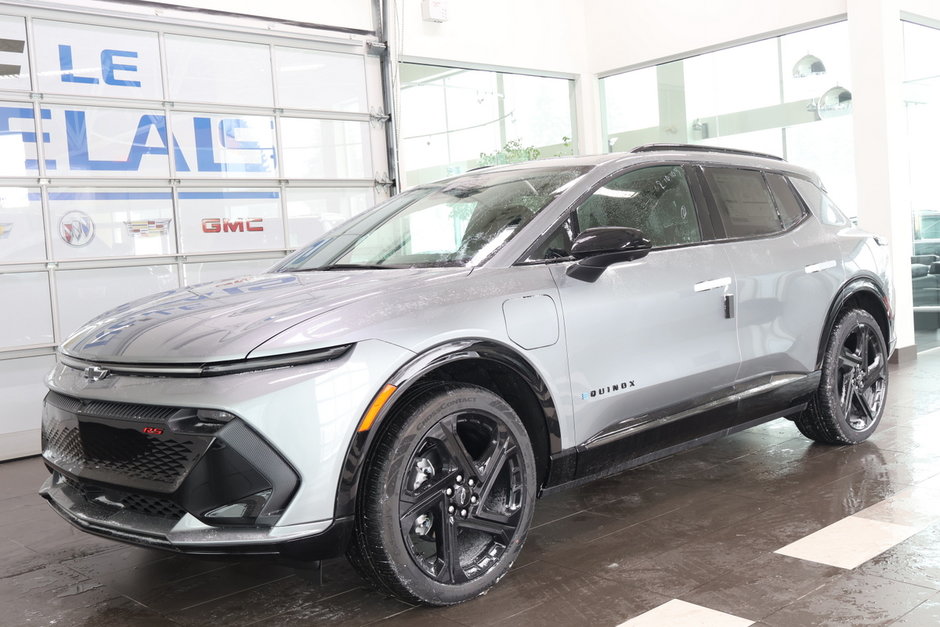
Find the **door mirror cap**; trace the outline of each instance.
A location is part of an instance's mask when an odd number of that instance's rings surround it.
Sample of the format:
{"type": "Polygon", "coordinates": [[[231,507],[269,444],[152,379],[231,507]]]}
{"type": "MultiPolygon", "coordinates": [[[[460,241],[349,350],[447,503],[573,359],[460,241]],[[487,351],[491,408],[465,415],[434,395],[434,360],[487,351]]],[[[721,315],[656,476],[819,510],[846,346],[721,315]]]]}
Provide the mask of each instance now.
{"type": "Polygon", "coordinates": [[[636,260],[647,255],[653,244],[640,230],[627,227],[599,227],[584,230],[573,241],[570,254],[580,261],[567,269],[567,275],[575,279],[591,282],[595,282],[608,266],[617,263],[636,260]]]}

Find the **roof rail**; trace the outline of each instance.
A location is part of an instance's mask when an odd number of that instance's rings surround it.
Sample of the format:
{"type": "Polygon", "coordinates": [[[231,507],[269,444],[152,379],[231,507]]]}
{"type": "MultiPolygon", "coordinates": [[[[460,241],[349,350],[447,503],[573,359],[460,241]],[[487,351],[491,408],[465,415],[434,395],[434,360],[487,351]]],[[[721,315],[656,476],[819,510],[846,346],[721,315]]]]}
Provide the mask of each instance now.
{"type": "Polygon", "coordinates": [[[786,161],[781,157],[767,153],[738,149],[697,144],[665,143],[652,143],[638,146],[632,149],[630,153],[636,153],[666,151],[707,152],[751,156],[765,158],[780,161],[786,161]]]}

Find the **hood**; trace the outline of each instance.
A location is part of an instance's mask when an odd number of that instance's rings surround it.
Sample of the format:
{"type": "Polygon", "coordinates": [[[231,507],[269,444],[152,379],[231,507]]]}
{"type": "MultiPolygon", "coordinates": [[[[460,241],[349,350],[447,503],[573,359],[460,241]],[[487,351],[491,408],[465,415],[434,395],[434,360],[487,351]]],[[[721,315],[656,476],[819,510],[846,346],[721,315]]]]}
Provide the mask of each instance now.
{"type": "Polygon", "coordinates": [[[296,325],[338,308],[369,298],[411,287],[427,278],[469,273],[467,268],[322,271],[260,275],[198,285],[153,295],[121,306],[97,317],[79,329],[62,344],[61,349],[65,355],[95,361],[133,363],[197,363],[243,359],[262,343],[296,325]]]}

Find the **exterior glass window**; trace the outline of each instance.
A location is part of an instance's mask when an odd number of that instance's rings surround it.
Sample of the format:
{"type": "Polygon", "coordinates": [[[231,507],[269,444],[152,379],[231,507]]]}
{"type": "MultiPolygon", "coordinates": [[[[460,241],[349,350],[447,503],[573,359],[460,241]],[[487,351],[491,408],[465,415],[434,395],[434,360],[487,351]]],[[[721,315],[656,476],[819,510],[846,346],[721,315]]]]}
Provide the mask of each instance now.
{"type": "Polygon", "coordinates": [[[912,278],[916,349],[921,351],[940,346],[940,204],[937,199],[936,184],[936,149],[940,136],[940,30],[904,21],[903,30],[905,54],[904,100],[907,117],[910,178],[910,188],[913,234],[912,278]]]}
{"type": "Polygon", "coordinates": [[[44,375],[57,345],[86,320],[121,303],[186,284],[263,271],[287,253],[388,196],[385,134],[379,58],[366,49],[373,37],[320,32],[281,34],[246,22],[243,30],[214,28],[210,22],[179,24],[103,15],[98,17],[14,3],[0,18],[0,287],[16,306],[8,308],[0,334],[0,372],[30,372],[28,389],[20,377],[7,376],[0,384],[2,396],[28,396],[35,400],[27,421],[0,411],[0,460],[13,454],[3,447],[12,431],[37,430],[18,439],[37,443],[44,375]]]}
{"type": "Polygon", "coordinates": [[[704,169],[706,179],[716,203],[718,212],[728,238],[760,236],[780,232],[785,228],[773,198],[760,172],[727,168],[709,168],[704,169]]]}
{"type": "Polygon", "coordinates": [[[784,229],[788,229],[802,218],[804,214],[803,207],[797,199],[788,183],[786,178],[780,175],[774,174],[765,174],[765,177],[771,190],[778,214],[784,229]]]}
{"type": "Polygon", "coordinates": [[[400,65],[401,87],[401,135],[400,156],[405,187],[409,187],[463,172],[474,167],[574,154],[574,133],[571,80],[406,63],[400,65]]]}
{"type": "Polygon", "coordinates": [[[602,78],[601,82],[602,114],[609,151],[627,151],[640,144],[655,142],[704,144],[759,151],[782,156],[818,171],[830,190],[854,216],[855,191],[848,32],[846,22],[842,22],[602,78]]]}
{"type": "Polygon", "coordinates": [[[576,211],[579,230],[597,227],[616,226],[640,229],[655,247],[700,242],[701,235],[690,191],[682,168],[677,166],[661,166],[632,171],[607,183],[593,193],[576,211]]]}

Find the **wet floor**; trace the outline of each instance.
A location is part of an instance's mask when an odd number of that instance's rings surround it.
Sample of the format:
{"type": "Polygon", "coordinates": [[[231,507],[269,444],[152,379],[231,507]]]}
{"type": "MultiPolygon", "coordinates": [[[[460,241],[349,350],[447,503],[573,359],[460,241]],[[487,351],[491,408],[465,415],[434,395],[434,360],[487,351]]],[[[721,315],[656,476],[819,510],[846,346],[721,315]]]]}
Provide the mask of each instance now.
{"type": "Polygon", "coordinates": [[[442,626],[511,623],[519,625],[729,625],[940,625],[940,350],[920,355],[916,363],[892,369],[889,403],[883,423],[870,441],[854,447],[828,447],[809,443],[787,420],[779,420],[656,463],[541,500],[524,551],[509,575],[484,597],[447,609],[415,608],[367,589],[343,559],[325,562],[322,585],[315,572],[256,562],[226,562],[183,557],[118,544],[75,531],[34,494],[46,474],[37,458],[0,463],[0,625],[202,625],[206,624],[325,625],[397,624],[442,626]]]}

